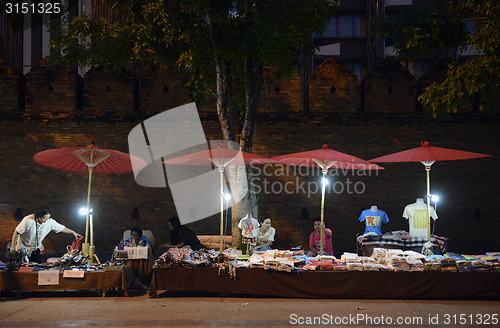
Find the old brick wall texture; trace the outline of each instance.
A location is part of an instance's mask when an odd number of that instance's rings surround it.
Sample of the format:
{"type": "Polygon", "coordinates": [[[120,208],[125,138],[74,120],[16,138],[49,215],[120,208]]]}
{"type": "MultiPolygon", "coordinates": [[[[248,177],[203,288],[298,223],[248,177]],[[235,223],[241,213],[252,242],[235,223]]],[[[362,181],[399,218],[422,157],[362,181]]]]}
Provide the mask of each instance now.
{"type": "MultiPolygon", "coordinates": [[[[497,228],[500,224],[497,206],[500,180],[498,176],[500,135],[497,118],[470,111],[433,119],[427,109],[416,110],[415,80],[400,64],[389,62],[377,66],[359,86],[355,76],[341,64],[329,59],[308,77],[309,111],[302,111],[301,76],[288,81],[274,81],[266,75],[255,131],[253,152],[267,157],[321,148],[325,142],[335,149],[364,159],[368,159],[419,146],[422,139],[427,138],[436,146],[492,154],[490,158],[434,163],[431,173],[432,192],[440,195],[435,233],[452,239],[448,250],[463,253],[480,253],[500,250],[497,228]]],[[[15,218],[16,209],[26,215],[45,205],[52,207],[55,220],[83,234],[86,220],[77,211],[86,202],[88,175],[49,168],[38,164],[31,158],[38,152],[51,148],[85,146],[94,141],[98,147],[128,152],[127,134],[144,119],[189,101],[189,92],[177,72],[159,68],[137,75],[127,71],[111,72],[92,70],[82,77],[72,71],[48,66],[38,66],[24,76],[2,61],[0,65],[1,169],[4,181],[0,186],[0,244],[5,246],[19,220],[15,218]]],[[[361,211],[375,205],[387,212],[391,222],[382,226],[383,231],[408,230],[408,223],[402,217],[403,207],[426,195],[425,167],[419,163],[383,163],[385,170],[374,172],[330,172],[325,202],[325,222],[333,231],[335,255],[339,256],[345,251],[356,252],[355,234],[365,229],[358,219],[361,211]]],[[[158,243],[169,242],[167,219],[176,214],[170,188],[146,188],[136,184],[132,173],[93,176],[91,199],[95,214],[95,243],[98,251],[111,251],[121,238],[123,231],[135,225],[152,230],[158,243]],[[132,219],[133,209],[139,209],[140,219],[132,219]]],[[[275,246],[284,249],[295,246],[307,247],[308,236],[313,229],[312,219],[320,216],[321,195],[319,170],[278,165],[254,167],[255,185],[259,200],[259,215],[269,215],[277,232],[275,246]]],[[[213,100],[199,110],[206,139],[221,139],[221,132],[213,100]]],[[[219,214],[188,225],[198,234],[219,234],[219,214]]],[[[48,252],[63,253],[73,236],[52,234],[44,240],[48,252]]],[[[443,75],[434,73],[425,75],[424,85],[443,75]]]]}

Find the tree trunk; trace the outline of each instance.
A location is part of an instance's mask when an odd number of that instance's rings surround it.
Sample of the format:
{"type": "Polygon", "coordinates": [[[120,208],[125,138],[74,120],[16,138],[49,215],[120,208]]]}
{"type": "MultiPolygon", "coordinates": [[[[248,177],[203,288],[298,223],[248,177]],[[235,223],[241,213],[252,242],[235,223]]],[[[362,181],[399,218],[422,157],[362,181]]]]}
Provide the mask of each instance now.
{"type": "MultiPolygon", "coordinates": [[[[233,245],[240,249],[241,243],[241,233],[237,223],[247,214],[251,214],[254,218],[258,218],[258,201],[255,192],[251,165],[246,167],[234,167],[234,181],[231,181],[231,189],[234,195],[236,189],[238,194],[242,197],[239,203],[233,203],[232,214],[232,229],[233,245]],[[247,182],[244,186],[243,178],[246,178],[247,182]]],[[[261,84],[263,80],[263,64],[247,60],[245,69],[246,73],[245,98],[245,105],[246,111],[242,130],[239,141],[241,150],[247,152],[252,152],[252,140],[260,94],[261,84]]]]}
{"type": "Polygon", "coordinates": [[[219,59],[216,64],[217,80],[217,110],[219,121],[221,125],[222,133],[224,140],[235,141],[235,138],[232,115],[230,111],[230,101],[231,83],[229,77],[229,70],[228,66],[224,61],[219,59]]]}

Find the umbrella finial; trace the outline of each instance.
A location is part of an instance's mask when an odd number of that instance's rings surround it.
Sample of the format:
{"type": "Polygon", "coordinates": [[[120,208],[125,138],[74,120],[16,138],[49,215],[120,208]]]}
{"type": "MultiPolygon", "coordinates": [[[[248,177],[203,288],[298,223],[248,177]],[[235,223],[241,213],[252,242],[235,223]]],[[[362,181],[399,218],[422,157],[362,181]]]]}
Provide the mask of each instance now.
{"type": "Polygon", "coordinates": [[[332,149],[329,145],[325,143],[322,148],[324,150],[331,150],[332,149]]]}
{"type": "Polygon", "coordinates": [[[427,147],[431,146],[431,145],[430,141],[425,140],[424,142],[424,139],[421,143],[421,144],[423,147],[427,147]]]}

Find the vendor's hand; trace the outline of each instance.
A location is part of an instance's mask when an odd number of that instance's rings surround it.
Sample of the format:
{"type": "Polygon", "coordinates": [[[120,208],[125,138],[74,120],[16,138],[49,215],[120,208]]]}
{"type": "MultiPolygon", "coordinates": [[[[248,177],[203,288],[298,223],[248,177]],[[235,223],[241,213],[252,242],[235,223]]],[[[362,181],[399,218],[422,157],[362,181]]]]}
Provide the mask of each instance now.
{"type": "Polygon", "coordinates": [[[167,250],[172,247],[171,244],[167,243],[163,244],[162,244],[158,247],[161,249],[167,250]]]}
{"type": "Polygon", "coordinates": [[[74,232],[73,234],[76,240],[76,238],[79,238],[83,236],[79,234],[80,233],[74,232]]]}

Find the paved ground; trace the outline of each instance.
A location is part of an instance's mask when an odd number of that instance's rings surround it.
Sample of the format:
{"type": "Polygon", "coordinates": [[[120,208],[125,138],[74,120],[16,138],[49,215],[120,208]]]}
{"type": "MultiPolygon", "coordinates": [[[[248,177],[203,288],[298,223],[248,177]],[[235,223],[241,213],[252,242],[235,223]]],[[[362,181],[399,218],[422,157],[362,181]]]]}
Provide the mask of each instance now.
{"type": "Polygon", "coordinates": [[[500,327],[500,300],[329,300],[229,297],[223,295],[203,294],[162,294],[157,298],[149,298],[145,291],[131,291],[128,298],[109,292],[106,298],[98,297],[96,293],[80,292],[23,293],[19,299],[13,294],[4,293],[0,303],[0,327],[176,327],[211,326],[226,327],[249,326],[315,326],[319,325],[345,327],[500,327]]]}

